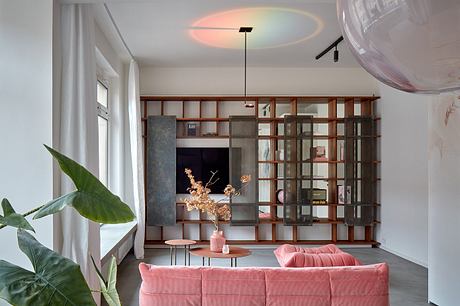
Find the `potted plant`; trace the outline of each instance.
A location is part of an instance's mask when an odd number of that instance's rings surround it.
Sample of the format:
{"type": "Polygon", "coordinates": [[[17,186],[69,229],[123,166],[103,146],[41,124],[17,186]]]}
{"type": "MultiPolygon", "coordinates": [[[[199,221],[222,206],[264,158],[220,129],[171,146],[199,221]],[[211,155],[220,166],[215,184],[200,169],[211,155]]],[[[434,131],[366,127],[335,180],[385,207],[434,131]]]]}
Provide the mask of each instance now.
{"type": "Polygon", "coordinates": [[[211,172],[211,178],[204,186],[202,181],[196,181],[192,173],[191,169],[186,168],[185,172],[190,182],[190,186],[188,189],[190,197],[183,199],[186,205],[188,211],[197,210],[204,213],[205,212],[212,217],[212,221],[215,227],[215,229],[210,239],[210,250],[214,252],[222,252],[222,248],[225,244],[226,240],[223,234],[223,231],[219,230],[219,220],[227,221],[230,220],[231,214],[229,205],[223,201],[229,201],[232,197],[239,196],[243,188],[247,186],[251,180],[251,175],[243,175],[240,179],[242,185],[238,191],[231,185],[229,183],[223,191],[225,196],[217,201],[210,196],[211,191],[210,187],[217,182],[219,178],[215,178],[217,172],[211,172]]]}
{"type": "Polygon", "coordinates": [[[100,281],[100,290],[91,290],[83,277],[79,265],[40,244],[30,232],[35,231],[25,217],[34,214],[33,219],[37,219],[57,213],[67,206],[73,207],[81,216],[93,221],[108,224],[124,223],[134,220],[135,216],[127,204],[123,203],[120,198],[111,193],[98,179],[82,166],[64,155],[46,146],[47,149],[57,161],[61,169],[75,184],[76,190],[23,214],[17,213],[7,199],[3,199],[1,205],[4,213],[0,217],[0,229],[9,226],[17,228],[18,243],[21,251],[27,255],[33,266],[34,272],[0,259],[0,298],[14,305],[96,305],[92,295],[93,291],[100,291],[110,306],[116,306],[121,305],[116,288],[116,261],[113,256],[109,266],[108,277],[106,281],[92,260],[100,281]]]}

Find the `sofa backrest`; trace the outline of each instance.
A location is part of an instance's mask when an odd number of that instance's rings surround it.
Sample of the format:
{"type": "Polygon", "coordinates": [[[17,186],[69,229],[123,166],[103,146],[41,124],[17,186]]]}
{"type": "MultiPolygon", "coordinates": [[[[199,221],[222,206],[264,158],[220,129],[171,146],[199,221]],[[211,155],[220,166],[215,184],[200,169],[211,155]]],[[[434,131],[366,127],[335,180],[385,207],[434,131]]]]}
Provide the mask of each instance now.
{"type": "Polygon", "coordinates": [[[143,282],[140,291],[140,306],[160,306],[200,305],[211,306],[215,305],[228,306],[253,306],[324,305],[347,305],[388,306],[388,267],[385,263],[375,265],[359,266],[312,268],[231,268],[209,267],[155,266],[141,263],[139,268],[143,282]]]}
{"type": "Polygon", "coordinates": [[[283,260],[283,267],[322,267],[345,266],[354,266],[361,265],[361,262],[353,256],[347,253],[325,254],[317,254],[299,253],[294,253],[286,254],[283,260]]]}

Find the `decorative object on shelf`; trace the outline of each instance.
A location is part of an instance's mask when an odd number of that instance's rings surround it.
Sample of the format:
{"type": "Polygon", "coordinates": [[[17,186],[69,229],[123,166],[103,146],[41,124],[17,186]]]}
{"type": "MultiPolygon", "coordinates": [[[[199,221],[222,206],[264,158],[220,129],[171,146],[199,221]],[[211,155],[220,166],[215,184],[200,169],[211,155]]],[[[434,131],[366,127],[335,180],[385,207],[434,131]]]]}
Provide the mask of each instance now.
{"type": "Polygon", "coordinates": [[[284,150],[277,150],[276,153],[276,157],[277,161],[283,161],[284,159],[284,150]]]}
{"type": "Polygon", "coordinates": [[[346,191],[347,194],[345,196],[345,189],[343,185],[338,185],[338,204],[350,204],[351,202],[351,186],[347,186],[346,191]]]}
{"type": "Polygon", "coordinates": [[[240,194],[242,189],[246,187],[251,180],[251,175],[245,175],[241,176],[240,181],[242,185],[240,189],[236,190],[232,185],[228,184],[224,190],[225,197],[219,200],[216,200],[210,197],[211,190],[209,187],[216,183],[219,178],[215,178],[217,172],[211,172],[211,177],[207,183],[203,186],[203,181],[196,181],[190,169],[186,168],[185,172],[190,182],[191,187],[188,188],[191,197],[182,200],[186,205],[188,211],[191,211],[195,209],[212,216],[212,221],[215,227],[215,231],[211,237],[210,246],[212,251],[221,253],[223,244],[225,244],[225,239],[222,231],[219,231],[219,220],[221,219],[227,221],[230,219],[230,209],[228,204],[222,202],[240,194]]]}
{"type": "Polygon", "coordinates": [[[310,189],[303,188],[301,191],[301,200],[303,203],[320,204],[327,204],[327,190],[325,189],[316,188],[310,189]]]}
{"type": "Polygon", "coordinates": [[[202,135],[204,137],[214,137],[218,136],[218,133],[209,132],[202,135]]]}
{"type": "Polygon", "coordinates": [[[339,159],[337,160],[342,161],[346,160],[345,159],[344,150],[344,145],[345,144],[341,143],[339,145],[339,159]]]}
{"type": "Polygon", "coordinates": [[[324,146],[315,146],[317,147],[313,147],[313,161],[326,161],[328,160],[326,156],[326,147],[324,146]]]}
{"type": "Polygon", "coordinates": [[[280,189],[276,191],[276,197],[277,201],[279,204],[283,204],[284,202],[284,190],[282,189],[280,189]]]}
{"type": "Polygon", "coordinates": [[[265,212],[261,210],[259,210],[259,219],[271,219],[271,214],[269,212],[265,212]]]}
{"type": "Polygon", "coordinates": [[[197,122],[186,122],[186,136],[199,136],[199,123],[197,122]]]}
{"type": "Polygon", "coordinates": [[[378,79],[389,86],[408,92],[427,93],[435,93],[451,91],[460,89],[460,55],[459,51],[460,30],[460,1],[444,0],[408,0],[372,2],[361,0],[337,0],[337,9],[339,24],[351,50],[361,66],[378,79]]]}
{"type": "Polygon", "coordinates": [[[224,246],[222,248],[222,253],[224,254],[228,254],[230,253],[230,249],[228,244],[224,244],[224,246]]]}

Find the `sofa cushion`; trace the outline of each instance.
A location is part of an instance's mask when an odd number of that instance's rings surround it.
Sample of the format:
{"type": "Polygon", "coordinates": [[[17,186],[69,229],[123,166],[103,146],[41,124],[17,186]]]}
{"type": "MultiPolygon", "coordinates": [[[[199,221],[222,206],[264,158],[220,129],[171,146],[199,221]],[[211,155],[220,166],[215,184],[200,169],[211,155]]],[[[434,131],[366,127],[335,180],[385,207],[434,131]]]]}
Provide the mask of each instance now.
{"type": "Polygon", "coordinates": [[[203,282],[202,291],[202,300],[204,306],[222,305],[231,306],[265,306],[265,274],[263,270],[256,268],[241,268],[237,269],[219,268],[207,268],[202,271],[202,278],[203,282]]]}
{"type": "Polygon", "coordinates": [[[330,297],[331,293],[330,288],[329,275],[326,270],[317,269],[278,269],[266,270],[266,306],[283,306],[288,305],[317,306],[330,305],[330,297]]]}
{"type": "Polygon", "coordinates": [[[315,248],[302,248],[298,246],[287,244],[283,244],[276,249],[275,248],[274,253],[280,265],[280,266],[284,266],[284,259],[287,253],[288,254],[294,253],[296,252],[312,254],[331,253],[341,253],[342,251],[337,247],[333,244],[330,244],[315,248]]]}
{"type": "Polygon", "coordinates": [[[389,276],[387,264],[377,264],[373,265],[356,267],[340,267],[329,271],[331,286],[332,301],[331,305],[336,306],[354,306],[358,305],[375,306],[389,306],[389,300],[388,292],[389,288],[388,280],[389,276]]]}
{"type": "Polygon", "coordinates": [[[202,283],[202,275],[200,267],[184,267],[178,266],[170,267],[152,266],[147,264],[141,263],[139,267],[142,280],[142,284],[140,289],[139,306],[169,306],[184,305],[197,306],[201,305],[202,283]]]}
{"type": "Polygon", "coordinates": [[[284,244],[277,248],[274,253],[281,267],[313,267],[355,265],[361,265],[361,262],[351,255],[340,250],[337,246],[330,244],[316,248],[302,248],[294,245],[284,244]]]}
{"type": "Polygon", "coordinates": [[[345,266],[349,266],[362,265],[356,258],[351,255],[347,253],[327,254],[317,254],[295,253],[285,254],[285,256],[283,259],[284,263],[283,267],[322,267],[345,266]]]}

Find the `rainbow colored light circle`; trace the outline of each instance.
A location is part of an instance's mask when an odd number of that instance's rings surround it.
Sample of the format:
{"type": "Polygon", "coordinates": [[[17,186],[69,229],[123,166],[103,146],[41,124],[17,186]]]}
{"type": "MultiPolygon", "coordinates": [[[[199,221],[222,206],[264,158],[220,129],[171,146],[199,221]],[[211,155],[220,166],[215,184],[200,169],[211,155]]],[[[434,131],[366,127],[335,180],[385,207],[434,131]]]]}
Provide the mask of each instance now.
{"type": "Polygon", "coordinates": [[[324,26],[323,21],[316,16],[306,11],[285,8],[269,7],[254,7],[231,10],[215,13],[202,18],[192,24],[189,33],[193,39],[203,44],[214,47],[221,48],[241,49],[244,48],[244,34],[237,31],[241,26],[249,26],[254,28],[252,32],[248,34],[248,49],[260,49],[281,47],[298,43],[314,37],[320,33],[324,26]]]}

